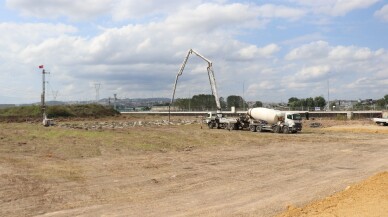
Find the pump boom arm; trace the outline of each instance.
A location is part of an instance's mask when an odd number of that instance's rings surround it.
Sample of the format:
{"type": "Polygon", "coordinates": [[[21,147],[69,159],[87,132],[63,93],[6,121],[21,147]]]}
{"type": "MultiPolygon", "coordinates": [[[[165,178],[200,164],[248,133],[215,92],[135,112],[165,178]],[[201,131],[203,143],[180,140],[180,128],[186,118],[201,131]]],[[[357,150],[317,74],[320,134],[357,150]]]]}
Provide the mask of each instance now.
{"type": "Polygon", "coordinates": [[[218,95],[217,89],[216,82],[212,65],[212,62],[208,59],[202,55],[192,49],[190,49],[187,54],[184,60],[176,77],[176,79],[174,85],[173,92],[170,104],[171,106],[173,104],[176,88],[179,76],[181,76],[188,60],[190,55],[193,53],[208,63],[207,71],[208,71],[209,80],[212,92],[215,98],[217,109],[217,113],[221,113],[221,108],[220,101],[218,95]]]}

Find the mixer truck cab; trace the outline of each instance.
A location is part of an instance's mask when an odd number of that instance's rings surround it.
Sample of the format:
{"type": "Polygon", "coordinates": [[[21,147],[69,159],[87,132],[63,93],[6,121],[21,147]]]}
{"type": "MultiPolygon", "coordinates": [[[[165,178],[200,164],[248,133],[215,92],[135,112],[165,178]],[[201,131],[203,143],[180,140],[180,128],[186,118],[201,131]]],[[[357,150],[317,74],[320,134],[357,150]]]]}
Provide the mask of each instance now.
{"type": "MultiPolygon", "coordinates": [[[[302,116],[298,113],[288,113],[288,111],[285,115],[285,126],[289,127],[288,128],[288,131],[294,133],[295,133],[302,130],[301,117],[302,116]]],[[[287,130],[287,129],[283,129],[283,132],[287,130]]],[[[288,132],[284,132],[287,133],[289,133],[288,132]]]]}

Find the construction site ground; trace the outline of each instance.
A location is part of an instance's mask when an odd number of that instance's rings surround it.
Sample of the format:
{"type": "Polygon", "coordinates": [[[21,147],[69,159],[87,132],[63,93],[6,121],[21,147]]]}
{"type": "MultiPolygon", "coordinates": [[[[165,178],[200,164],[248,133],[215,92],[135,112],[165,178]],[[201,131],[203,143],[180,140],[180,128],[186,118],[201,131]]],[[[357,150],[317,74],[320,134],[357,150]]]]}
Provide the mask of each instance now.
{"type": "Polygon", "coordinates": [[[0,123],[0,216],[277,216],[384,216],[388,211],[388,127],[378,126],[367,120],[346,121],[322,120],[304,121],[304,129],[298,134],[255,133],[247,131],[231,131],[220,129],[208,129],[200,124],[196,118],[184,117],[174,117],[174,125],[156,124],[145,125],[146,121],[159,120],[162,124],[167,117],[149,116],[124,116],[103,120],[60,120],[56,126],[46,128],[37,123],[0,123]],[[89,129],[62,127],[64,122],[68,125],[98,121],[122,123],[129,122],[128,127],[111,128],[93,127],[89,129]],[[322,127],[310,128],[312,122],[319,122],[322,127]]]}

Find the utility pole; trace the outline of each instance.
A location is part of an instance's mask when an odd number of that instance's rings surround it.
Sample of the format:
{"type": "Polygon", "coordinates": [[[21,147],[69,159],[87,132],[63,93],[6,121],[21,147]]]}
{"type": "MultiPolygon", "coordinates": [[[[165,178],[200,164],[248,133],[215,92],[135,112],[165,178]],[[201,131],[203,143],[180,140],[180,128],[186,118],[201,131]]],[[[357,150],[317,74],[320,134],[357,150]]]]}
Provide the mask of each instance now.
{"type": "Polygon", "coordinates": [[[101,85],[101,83],[95,83],[94,86],[95,84],[96,98],[96,103],[98,103],[99,99],[99,92],[101,85]]]}
{"type": "Polygon", "coordinates": [[[43,65],[41,65],[40,64],[39,69],[42,69],[42,89],[41,100],[41,104],[43,116],[43,122],[42,120],[43,125],[47,127],[54,124],[53,120],[51,119],[47,119],[46,109],[45,98],[45,82],[46,84],[45,78],[45,74],[49,74],[49,72],[46,72],[43,65]]]}
{"type": "Polygon", "coordinates": [[[49,74],[49,72],[46,72],[44,68],[43,69],[43,65],[42,65],[38,67],[41,68],[42,68],[42,86],[41,103],[41,107],[43,115],[43,118],[44,120],[47,119],[46,111],[45,98],[45,82],[46,84],[45,78],[45,74],[49,74]]]}

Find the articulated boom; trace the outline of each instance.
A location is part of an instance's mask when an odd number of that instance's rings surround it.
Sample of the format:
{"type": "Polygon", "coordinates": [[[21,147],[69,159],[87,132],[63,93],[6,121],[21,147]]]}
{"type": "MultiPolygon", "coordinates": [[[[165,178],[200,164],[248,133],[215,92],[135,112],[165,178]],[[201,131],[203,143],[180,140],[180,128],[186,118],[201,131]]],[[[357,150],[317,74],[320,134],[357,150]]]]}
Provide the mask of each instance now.
{"type": "Polygon", "coordinates": [[[212,62],[208,59],[192,49],[190,49],[187,54],[184,60],[176,77],[176,79],[174,85],[173,92],[170,104],[170,106],[173,102],[174,98],[177,84],[179,76],[181,76],[188,60],[190,55],[193,53],[208,63],[207,71],[208,71],[209,80],[212,92],[215,98],[217,109],[217,113],[221,113],[221,107],[218,95],[217,89],[216,82],[213,69],[212,66],[212,62]]]}

